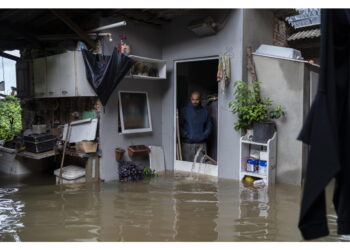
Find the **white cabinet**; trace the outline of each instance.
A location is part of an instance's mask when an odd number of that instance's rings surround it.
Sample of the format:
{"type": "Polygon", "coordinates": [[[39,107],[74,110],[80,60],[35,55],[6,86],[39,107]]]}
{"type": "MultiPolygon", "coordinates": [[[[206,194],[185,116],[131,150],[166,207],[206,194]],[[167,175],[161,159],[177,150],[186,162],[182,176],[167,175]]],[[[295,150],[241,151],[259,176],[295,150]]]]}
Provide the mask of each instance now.
{"type": "Polygon", "coordinates": [[[47,58],[38,58],[33,60],[34,76],[34,80],[35,98],[52,98],[63,97],[86,96],[96,96],[96,95],[86,78],[84,62],[83,61],[81,51],[76,51],[45,57],[47,58]]]}
{"type": "Polygon", "coordinates": [[[96,95],[93,89],[88,81],[86,77],[85,67],[81,51],[76,51],[74,55],[75,55],[76,76],[76,95],[79,96],[94,96],[96,95]]]}
{"type": "Polygon", "coordinates": [[[46,77],[47,83],[48,97],[56,97],[75,96],[75,67],[74,52],[68,52],[66,53],[47,57],[46,64],[47,62],[46,77]]]}
{"type": "Polygon", "coordinates": [[[134,55],[130,55],[129,57],[131,57],[135,62],[127,76],[125,77],[130,78],[138,79],[157,80],[162,80],[166,79],[166,61],[157,59],[143,57],[134,55]],[[154,75],[150,75],[151,71],[154,75]]]}
{"type": "Polygon", "coordinates": [[[243,180],[245,176],[249,176],[257,178],[264,180],[266,185],[270,184],[275,183],[276,169],[276,157],[277,133],[274,133],[273,137],[266,142],[268,143],[261,143],[248,140],[245,136],[241,137],[240,142],[240,180],[243,180]],[[258,168],[254,170],[247,168],[247,161],[252,151],[259,152],[257,151],[263,152],[266,156],[266,169],[262,172],[258,168]]]}
{"type": "Polygon", "coordinates": [[[47,92],[46,77],[46,59],[45,57],[43,58],[38,58],[34,60],[33,61],[33,68],[34,88],[34,95],[36,98],[40,98],[45,97],[47,92]]]}

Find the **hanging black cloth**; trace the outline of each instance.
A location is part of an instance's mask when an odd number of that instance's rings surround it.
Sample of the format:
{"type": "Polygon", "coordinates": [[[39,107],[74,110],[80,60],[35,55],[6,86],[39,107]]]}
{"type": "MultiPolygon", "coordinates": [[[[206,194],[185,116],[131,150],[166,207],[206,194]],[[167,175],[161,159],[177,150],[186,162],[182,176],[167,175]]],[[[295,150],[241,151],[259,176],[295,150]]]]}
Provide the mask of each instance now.
{"type": "Polygon", "coordinates": [[[104,107],[107,103],[109,98],[113,91],[129,70],[134,63],[134,61],[129,57],[119,52],[115,47],[111,56],[98,54],[94,54],[86,50],[82,50],[82,53],[84,61],[87,79],[95,91],[101,102],[104,107]]]}
{"type": "Polygon", "coordinates": [[[321,11],[321,62],[319,86],[316,97],[298,139],[310,145],[310,148],[299,221],[299,227],[304,239],[312,239],[328,235],[329,231],[327,224],[325,194],[325,187],[335,177],[335,189],[333,197],[333,201],[337,215],[338,234],[350,234],[350,162],[349,158],[350,154],[350,42],[350,10],[342,9],[330,9],[321,11]]]}

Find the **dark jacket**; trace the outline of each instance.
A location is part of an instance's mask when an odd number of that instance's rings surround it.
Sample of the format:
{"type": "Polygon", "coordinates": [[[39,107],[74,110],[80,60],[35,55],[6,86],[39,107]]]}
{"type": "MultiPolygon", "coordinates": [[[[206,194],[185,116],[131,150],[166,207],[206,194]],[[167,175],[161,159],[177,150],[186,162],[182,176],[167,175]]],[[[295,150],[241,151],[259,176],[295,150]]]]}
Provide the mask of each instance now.
{"type": "Polygon", "coordinates": [[[188,143],[198,143],[203,142],[207,139],[210,134],[212,130],[212,124],[211,119],[208,113],[208,111],[201,106],[195,107],[190,103],[180,111],[180,125],[182,141],[188,143]]]}
{"type": "Polygon", "coordinates": [[[343,9],[321,10],[321,60],[320,77],[318,91],[302,130],[298,138],[310,146],[308,164],[304,186],[299,223],[299,227],[304,238],[311,239],[329,235],[327,224],[325,194],[325,188],[332,178],[336,179],[333,201],[338,218],[338,234],[350,234],[350,167],[349,163],[350,149],[350,34],[350,11],[343,9]]]}

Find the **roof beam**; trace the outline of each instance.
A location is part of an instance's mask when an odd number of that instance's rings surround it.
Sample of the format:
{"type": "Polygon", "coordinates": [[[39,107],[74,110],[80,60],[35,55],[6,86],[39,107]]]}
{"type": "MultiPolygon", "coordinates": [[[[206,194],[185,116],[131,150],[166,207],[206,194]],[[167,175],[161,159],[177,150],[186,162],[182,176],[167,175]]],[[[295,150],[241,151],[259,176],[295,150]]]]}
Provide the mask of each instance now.
{"type": "Polygon", "coordinates": [[[14,33],[19,36],[23,38],[29,42],[37,47],[41,47],[40,41],[34,36],[21,28],[14,26],[8,23],[2,23],[1,26],[6,27],[10,32],[14,33]]]}
{"type": "Polygon", "coordinates": [[[16,61],[18,61],[20,58],[16,56],[10,54],[0,51],[0,56],[2,57],[16,61]]]}
{"type": "Polygon", "coordinates": [[[55,15],[79,36],[82,40],[86,42],[90,47],[95,48],[96,44],[95,41],[93,41],[85,31],[84,31],[74,22],[67,16],[65,15],[63,11],[59,10],[53,10],[52,8],[51,12],[55,15]]]}
{"type": "Polygon", "coordinates": [[[8,9],[10,10],[6,10],[0,13],[0,21],[3,20],[4,20],[16,14],[21,10],[19,9],[8,9]]]}

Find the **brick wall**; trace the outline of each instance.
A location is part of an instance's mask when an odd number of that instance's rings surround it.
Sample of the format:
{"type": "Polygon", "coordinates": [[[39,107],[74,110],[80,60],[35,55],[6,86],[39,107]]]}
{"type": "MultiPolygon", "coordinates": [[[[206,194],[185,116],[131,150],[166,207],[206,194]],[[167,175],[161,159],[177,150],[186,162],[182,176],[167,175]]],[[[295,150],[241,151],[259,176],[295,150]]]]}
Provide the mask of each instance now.
{"type": "Polygon", "coordinates": [[[286,47],[287,45],[287,30],[286,25],[284,21],[277,19],[279,18],[274,17],[273,28],[273,45],[278,46],[286,47]]]}

